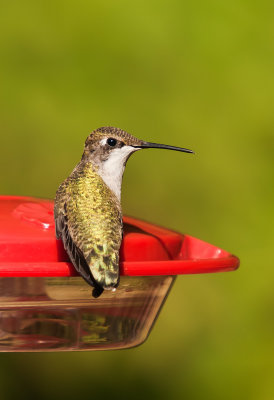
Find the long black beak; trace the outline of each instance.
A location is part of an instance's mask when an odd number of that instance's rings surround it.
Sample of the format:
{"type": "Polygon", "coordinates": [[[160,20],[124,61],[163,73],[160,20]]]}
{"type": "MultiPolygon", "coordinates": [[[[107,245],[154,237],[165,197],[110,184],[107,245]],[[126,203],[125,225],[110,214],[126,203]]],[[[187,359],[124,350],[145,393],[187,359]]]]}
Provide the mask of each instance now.
{"type": "Polygon", "coordinates": [[[184,148],[172,146],[162,144],[147,142],[143,142],[141,143],[143,144],[134,146],[134,147],[143,149],[150,148],[166,149],[171,150],[196,154],[192,150],[184,148]]]}

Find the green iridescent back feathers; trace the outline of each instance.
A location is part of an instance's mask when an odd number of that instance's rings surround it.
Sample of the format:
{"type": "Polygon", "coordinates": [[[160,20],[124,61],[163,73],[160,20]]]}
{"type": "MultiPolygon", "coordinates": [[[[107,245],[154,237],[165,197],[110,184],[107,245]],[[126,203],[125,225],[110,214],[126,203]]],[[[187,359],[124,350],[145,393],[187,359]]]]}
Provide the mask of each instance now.
{"type": "Polygon", "coordinates": [[[119,282],[119,251],[122,238],[122,217],[120,203],[116,197],[96,172],[94,166],[90,163],[81,161],[76,167],[72,173],[61,185],[56,193],[55,208],[56,232],[57,238],[62,238],[64,246],[70,257],[76,269],[88,283],[95,287],[94,293],[95,297],[100,295],[104,288],[113,288],[117,286],[119,282]]]}

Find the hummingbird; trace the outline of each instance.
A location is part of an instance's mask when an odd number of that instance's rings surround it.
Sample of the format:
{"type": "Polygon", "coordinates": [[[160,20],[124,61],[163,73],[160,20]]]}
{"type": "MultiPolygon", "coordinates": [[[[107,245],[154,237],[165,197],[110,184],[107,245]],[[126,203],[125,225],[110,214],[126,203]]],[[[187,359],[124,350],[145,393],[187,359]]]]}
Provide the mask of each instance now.
{"type": "Polygon", "coordinates": [[[92,295],[96,298],[101,295],[104,290],[115,290],[119,284],[119,253],[123,235],[123,227],[121,203],[121,191],[122,179],[125,167],[130,155],[139,150],[151,148],[166,149],[189,153],[194,153],[189,149],[154,143],[140,140],[123,130],[115,127],[102,127],[93,131],[86,139],[83,154],[81,159],[67,179],[60,185],[56,193],[54,208],[55,227],[57,239],[62,239],[64,247],[74,267],[87,283],[94,287],[92,295]]]}

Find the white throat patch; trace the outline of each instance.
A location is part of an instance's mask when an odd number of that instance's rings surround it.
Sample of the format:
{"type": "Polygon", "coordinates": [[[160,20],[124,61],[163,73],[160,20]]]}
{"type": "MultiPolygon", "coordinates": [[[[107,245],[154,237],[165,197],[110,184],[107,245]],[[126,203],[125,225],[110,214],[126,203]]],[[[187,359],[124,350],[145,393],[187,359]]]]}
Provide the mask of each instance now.
{"type": "Polygon", "coordinates": [[[122,179],[125,167],[125,164],[129,155],[140,149],[129,146],[125,146],[115,149],[111,151],[109,157],[106,161],[102,162],[99,167],[98,172],[106,184],[114,193],[120,202],[121,196],[121,191],[122,179]]]}

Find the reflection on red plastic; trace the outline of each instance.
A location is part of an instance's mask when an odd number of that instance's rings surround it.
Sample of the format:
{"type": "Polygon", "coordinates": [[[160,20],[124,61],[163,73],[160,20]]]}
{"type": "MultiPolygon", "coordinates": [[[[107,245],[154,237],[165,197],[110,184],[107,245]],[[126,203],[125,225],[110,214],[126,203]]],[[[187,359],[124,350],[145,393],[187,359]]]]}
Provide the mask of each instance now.
{"type": "Polygon", "coordinates": [[[13,216],[29,223],[31,223],[40,227],[46,229],[54,228],[53,212],[53,208],[51,203],[41,203],[28,202],[19,204],[13,211],[13,216]]]}
{"type": "MultiPolygon", "coordinates": [[[[23,197],[0,196],[0,277],[29,277],[78,276],[71,264],[60,240],[56,240],[55,236],[53,212],[53,201],[23,197]]],[[[121,275],[134,276],[163,275],[194,274],[235,270],[239,265],[239,259],[225,251],[212,245],[187,235],[183,235],[133,218],[125,217],[124,222],[125,232],[120,254],[121,261],[120,265],[121,275]]]]}

